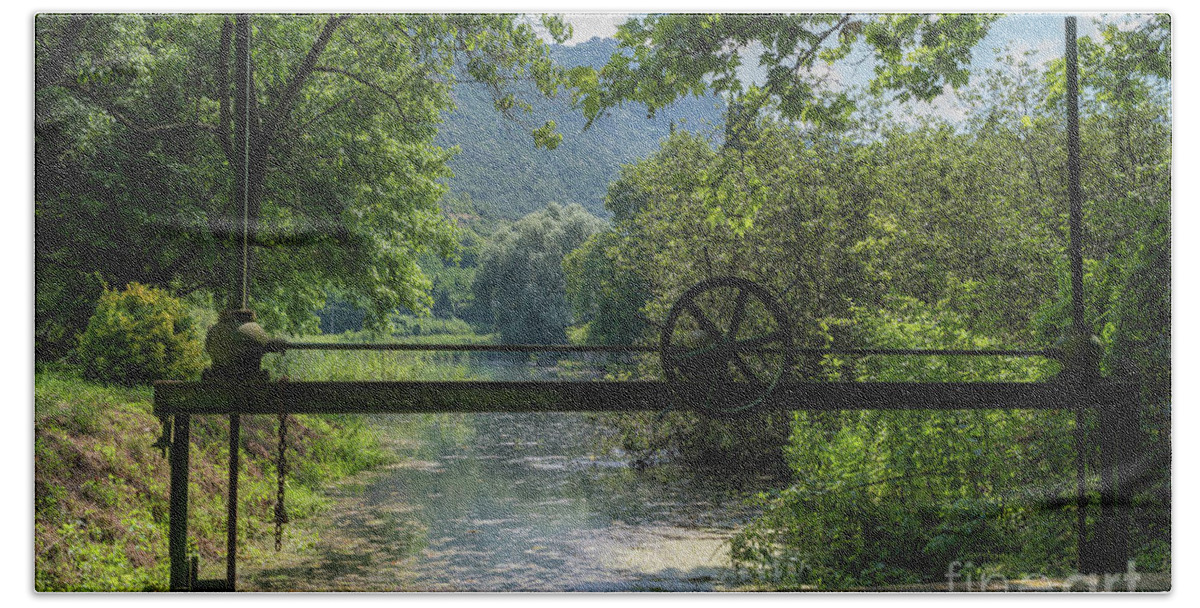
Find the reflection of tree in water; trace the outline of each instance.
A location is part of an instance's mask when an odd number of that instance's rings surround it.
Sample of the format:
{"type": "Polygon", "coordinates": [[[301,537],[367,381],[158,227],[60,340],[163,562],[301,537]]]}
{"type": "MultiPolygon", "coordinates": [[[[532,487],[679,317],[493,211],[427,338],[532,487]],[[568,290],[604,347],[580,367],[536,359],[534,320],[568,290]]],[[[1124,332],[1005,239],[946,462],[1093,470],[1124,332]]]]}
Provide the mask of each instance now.
{"type": "Polygon", "coordinates": [[[597,449],[602,430],[579,414],[492,414],[471,416],[440,416],[423,422],[421,446],[408,446],[418,458],[370,475],[359,487],[346,486],[335,491],[336,504],[321,520],[320,540],[313,551],[246,575],[247,587],[267,589],[545,590],[700,590],[713,588],[726,579],[730,528],[750,514],[739,511],[738,495],[711,480],[700,480],[669,464],[635,471],[622,454],[597,449]]]}

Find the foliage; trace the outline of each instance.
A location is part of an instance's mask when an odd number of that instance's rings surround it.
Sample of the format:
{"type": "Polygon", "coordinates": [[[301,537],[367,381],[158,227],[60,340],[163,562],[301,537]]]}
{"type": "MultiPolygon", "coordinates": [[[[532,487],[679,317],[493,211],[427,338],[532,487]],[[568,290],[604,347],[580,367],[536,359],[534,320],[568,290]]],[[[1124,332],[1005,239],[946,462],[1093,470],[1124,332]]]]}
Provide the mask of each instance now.
{"type": "MultiPolygon", "coordinates": [[[[335,351],[305,350],[269,355],[264,358],[263,366],[276,378],[300,381],[407,381],[421,380],[435,381],[491,379],[491,371],[486,364],[482,365],[477,353],[457,352],[335,351]]],[[[461,333],[428,333],[397,336],[396,341],[408,344],[491,344],[496,342],[496,334],[478,335],[467,330],[461,333]]],[[[374,332],[348,332],[341,334],[304,337],[304,341],[336,343],[381,343],[380,336],[374,332]]],[[[414,321],[439,323],[436,319],[415,319],[414,321]]],[[[461,327],[461,321],[450,325],[461,327]]]]}
{"type": "MultiPolygon", "coordinates": [[[[149,387],[118,387],[93,384],[68,371],[39,373],[35,378],[35,530],[35,588],[40,591],[166,591],[168,580],[167,538],[169,466],[153,445],[161,425],[152,414],[149,387]]],[[[343,417],[296,416],[290,434],[296,466],[288,482],[289,516],[299,522],[324,506],[319,489],[333,479],[385,462],[375,436],[360,420],[343,417]]],[[[198,417],[193,420],[190,533],[201,558],[201,576],[210,577],[223,567],[225,544],[225,483],[227,472],[227,421],[221,417],[198,417]]],[[[243,453],[240,483],[242,553],[239,560],[243,567],[259,565],[257,549],[269,542],[276,482],[273,465],[275,417],[244,416],[242,422],[243,453]]],[[[285,543],[296,542],[289,528],[285,543]]]]}
{"type": "MultiPolygon", "coordinates": [[[[610,108],[629,102],[644,104],[651,114],[690,95],[700,96],[710,92],[729,97],[731,116],[726,119],[727,135],[737,136],[740,122],[753,122],[760,116],[778,116],[785,120],[838,130],[848,127],[857,104],[849,91],[827,86],[829,66],[849,56],[861,40],[876,64],[870,87],[873,93],[895,92],[896,101],[935,99],[947,87],[958,88],[968,83],[970,52],[997,16],[974,14],[890,14],[874,15],[803,13],[799,14],[656,14],[632,18],[618,28],[619,50],[602,69],[577,66],[566,71],[576,102],[590,122],[610,108]],[[763,84],[745,84],[741,69],[749,54],[758,52],[758,67],[765,73],[763,84]]],[[[739,232],[764,200],[769,187],[755,171],[755,163],[724,163],[701,176],[712,221],[726,221],[739,232]]],[[[737,137],[726,137],[727,146],[737,137]]]]}
{"type": "Polygon", "coordinates": [[[613,231],[605,231],[593,235],[564,258],[563,267],[566,283],[566,293],[576,322],[583,324],[586,329],[580,340],[592,344],[629,345],[643,339],[646,333],[645,321],[638,312],[650,295],[643,280],[637,274],[616,272],[616,261],[620,239],[613,231]]]}
{"type": "Polygon", "coordinates": [[[431,288],[430,292],[433,302],[430,308],[430,313],[439,319],[462,318],[469,316],[474,304],[471,288],[486,239],[467,225],[459,229],[459,246],[454,256],[450,258],[443,258],[429,254],[422,257],[420,261],[421,269],[431,278],[431,288]]]}
{"type": "Polygon", "coordinates": [[[87,273],[52,265],[38,268],[35,292],[35,360],[40,361],[56,361],[64,358],[78,346],[80,333],[86,326],[106,285],[96,272],[87,273]]]}
{"type": "Polygon", "coordinates": [[[409,315],[399,315],[393,321],[394,330],[392,335],[399,336],[421,336],[444,335],[459,336],[472,334],[471,326],[466,322],[457,318],[434,318],[416,317],[409,315]]]}
{"type": "MultiPolygon", "coordinates": [[[[269,326],[299,329],[316,321],[311,315],[331,290],[352,294],[365,308],[369,325],[381,326],[398,306],[420,311],[429,306],[428,281],[416,262],[425,250],[445,255],[453,250],[454,231],[437,208],[451,152],[432,143],[444,111],[452,107],[451,90],[460,77],[483,83],[505,115],[523,117],[530,104],[512,93],[514,82],[532,80],[536,95],[552,95],[559,86],[558,74],[532,24],[504,14],[284,15],[43,15],[35,20],[36,267],[97,274],[111,285],[138,282],[171,287],[175,292],[215,291],[219,302],[238,302],[243,203],[256,220],[250,292],[260,317],[269,326]],[[248,199],[236,197],[247,158],[248,199]],[[253,145],[247,147],[241,137],[249,130],[253,145]]],[[[543,124],[534,139],[550,147],[557,136],[543,124]]],[[[39,306],[39,319],[54,312],[39,306]]],[[[49,289],[71,282],[46,282],[49,289]]]]}
{"type": "Polygon", "coordinates": [[[566,339],[565,328],[572,324],[572,317],[566,301],[566,286],[562,268],[564,256],[604,227],[604,223],[575,203],[564,207],[551,203],[544,210],[527,215],[507,229],[497,233],[482,253],[481,261],[473,286],[474,299],[500,336],[503,343],[562,344],[566,339]]]}
{"type": "Polygon", "coordinates": [[[871,88],[877,91],[897,91],[900,99],[915,98],[927,101],[942,93],[943,83],[956,87],[966,84],[971,49],[986,33],[995,16],[967,14],[915,15],[794,14],[667,14],[630,18],[617,32],[620,48],[629,52],[614,55],[600,71],[582,65],[567,72],[585,116],[592,120],[606,109],[630,100],[644,104],[652,113],[688,95],[700,95],[709,90],[749,102],[754,112],[768,102],[786,119],[834,125],[844,122],[855,107],[847,92],[828,94],[821,68],[848,56],[858,40],[864,41],[878,62],[871,88]],[[761,45],[758,63],[765,71],[765,84],[745,86],[737,73],[753,45],[761,45]]]}
{"type": "MultiPolygon", "coordinates": [[[[716,148],[705,138],[679,130],[664,143],[661,151],[637,164],[624,167],[620,179],[611,185],[608,202],[618,220],[608,236],[611,270],[574,267],[581,274],[571,280],[582,288],[576,299],[598,301],[612,296],[586,289],[606,273],[639,281],[651,295],[637,312],[645,319],[649,340],[658,334],[672,305],[686,289],[705,278],[733,274],[761,283],[784,296],[785,310],[795,311],[793,321],[802,344],[821,345],[820,319],[842,315],[851,299],[870,301],[873,287],[864,280],[853,247],[864,233],[867,195],[858,183],[840,179],[843,174],[858,172],[858,159],[834,140],[804,138],[792,127],[760,119],[745,137],[749,144],[742,150],[728,146],[716,148]],[[728,221],[711,219],[704,176],[731,167],[742,167],[758,176],[765,203],[755,211],[733,204],[720,210],[726,218],[748,218],[735,230],[728,221]]],[[[604,305],[620,308],[616,301],[604,305]]]]}
{"type": "MultiPolygon", "coordinates": [[[[1073,512],[1050,506],[1070,496],[1069,472],[1073,466],[1071,413],[991,410],[949,411],[796,413],[786,454],[796,481],[784,490],[759,496],[766,512],[734,539],[734,559],[747,565],[766,560],[792,559],[804,563],[805,569],[793,569],[785,585],[814,584],[826,588],[937,580],[952,562],[998,565],[1008,576],[1037,571],[1047,575],[1061,575],[1073,565],[1073,512]]],[[[823,366],[830,375],[852,375],[856,381],[922,381],[926,382],[1033,381],[1048,378],[1054,366],[1040,359],[892,356],[853,361],[824,360],[823,366]]],[[[995,348],[993,340],[972,331],[966,316],[951,310],[948,299],[932,306],[901,296],[881,311],[853,308],[850,321],[882,348],[995,348]]]]}
{"type": "MultiPolygon", "coordinates": [[[[1035,67],[1024,57],[1010,57],[961,94],[970,109],[962,122],[877,114],[850,130],[803,130],[750,111],[754,98],[731,104],[724,143],[677,131],[654,155],[624,168],[608,193],[615,226],[568,259],[574,301],[586,312],[636,303],[644,343],[655,339],[668,310],[684,289],[709,276],[735,274],[768,286],[791,314],[798,346],[966,348],[1045,348],[1060,340],[1070,323],[1070,291],[1066,261],[1065,129],[1061,61],[1035,67]],[[638,299],[604,278],[621,277],[645,290],[638,299]]],[[[1075,560],[1074,511],[1061,499],[1071,493],[1073,420],[1058,413],[992,412],[875,412],[796,415],[786,453],[794,480],[786,489],[761,496],[764,514],[735,541],[734,556],[747,569],[797,562],[784,585],[852,586],[940,579],[953,560],[1014,574],[1068,572],[1075,560]]],[[[1101,372],[1139,383],[1142,409],[1133,483],[1136,551],[1159,561],[1170,534],[1170,75],[1154,52],[1169,52],[1168,18],[1158,15],[1131,28],[1104,28],[1101,40],[1081,39],[1085,287],[1086,321],[1106,346],[1101,372]]],[[[795,375],[812,380],[1033,381],[1056,372],[1055,365],[1035,359],[936,357],[800,357],[795,375]]],[[[669,449],[714,432],[668,416],[619,420],[627,444],[645,449],[669,449]]],[[[653,377],[656,366],[649,361],[636,373],[653,377]]]]}
{"type": "Polygon", "coordinates": [[[167,379],[185,380],[196,377],[204,365],[203,346],[200,336],[182,303],[162,290],[131,282],[123,291],[105,290],[80,340],[78,354],[83,363],[83,373],[87,379],[132,385],[167,379]]]}

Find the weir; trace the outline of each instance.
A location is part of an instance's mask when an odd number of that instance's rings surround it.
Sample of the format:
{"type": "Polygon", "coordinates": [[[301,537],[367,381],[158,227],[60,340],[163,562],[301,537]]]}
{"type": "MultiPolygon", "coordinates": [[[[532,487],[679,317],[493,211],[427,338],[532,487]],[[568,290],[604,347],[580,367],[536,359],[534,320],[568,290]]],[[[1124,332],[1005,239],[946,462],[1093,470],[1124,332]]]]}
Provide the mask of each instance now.
{"type": "Polygon", "coordinates": [[[1073,332],[1060,350],[795,349],[787,314],[767,289],[736,277],[711,278],[684,293],[671,311],[659,348],[634,346],[521,345],[293,344],[270,337],[256,324],[247,304],[250,216],[245,217],[242,254],[242,309],[223,311],[220,322],[208,333],[207,346],[214,365],[200,382],[158,382],[154,390],[154,412],[163,422],[163,436],[157,445],[170,449],[170,589],[177,591],[236,590],[237,486],[240,415],[271,415],[283,418],[290,413],[388,414],[446,412],[621,412],[687,410],[754,425],[752,415],[767,411],[1010,409],[1064,410],[1076,412],[1077,483],[1074,501],[1046,506],[1059,508],[1073,502],[1077,509],[1078,567],[1082,573],[1124,573],[1130,556],[1129,537],[1131,494],[1128,488],[1139,417],[1136,385],[1100,377],[1100,347],[1083,320],[1081,237],[1082,205],[1078,184],[1079,158],[1074,17],[1067,17],[1068,146],[1073,332]],[[633,381],[271,382],[260,363],[266,353],[317,349],[332,350],[465,351],[548,353],[659,353],[664,379],[633,381]],[[1044,382],[927,383],[923,382],[829,382],[796,380],[795,356],[1043,357],[1059,362],[1062,371],[1044,382]],[[230,416],[230,451],[227,566],[225,579],[198,579],[198,557],[187,555],[189,454],[191,418],[202,415],[230,416]],[[717,323],[699,302],[725,290],[734,307],[726,324],[717,323]],[[758,302],[769,332],[747,338],[739,337],[749,303],[758,302]],[[1098,431],[1085,436],[1081,422],[1091,412],[1096,418],[1098,431]],[[1099,452],[1099,470],[1088,473],[1085,455],[1099,452]],[[1099,487],[1089,487],[1089,477],[1099,477],[1099,487]],[[1089,500],[1091,492],[1099,495],[1098,505],[1089,500]]]}
{"type": "MultiPolygon", "coordinates": [[[[171,477],[170,544],[171,590],[236,590],[237,509],[236,504],[238,426],[241,415],[328,414],[386,414],[452,412],[623,412],[685,410],[721,416],[720,404],[744,398],[737,386],[722,387],[707,381],[540,381],[316,382],[268,381],[259,367],[226,370],[221,380],[218,369],[202,382],[160,382],[155,385],[154,410],[169,431],[171,477]],[[187,493],[191,418],[200,415],[230,416],[230,498],[226,579],[197,580],[197,557],[187,555],[188,501],[187,493]]],[[[1101,455],[1099,505],[1090,505],[1085,485],[1078,486],[1075,500],[1081,518],[1095,506],[1098,510],[1094,523],[1078,538],[1080,571],[1092,573],[1123,572],[1128,560],[1129,493],[1123,489],[1122,466],[1134,461],[1127,447],[1136,428],[1137,396],[1134,386],[1074,370],[1069,360],[1060,374],[1045,382],[930,383],[910,382],[781,382],[756,401],[754,412],[776,411],[1010,409],[1063,410],[1097,414],[1099,436],[1079,445],[1084,450],[1098,449],[1101,455]]],[[[544,345],[536,347],[429,345],[361,345],[366,350],[441,350],[579,352],[645,351],[645,348],[583,347],[568,345],[544,345]]],[[[850,349],[831,350],[801,349],[805,352],[866,356],[1036,356],[1062,358],[1059,352],[850,349]]],[[[217,359],[256,363],[267,350],[266,343],[249,340],[243,343],[245,357],[217,359]]],[[[276,341],[269,350],[288,350],[286,343],[276,341]]],[[[335,350],[347,350],[356,345],[332,345],[335,350]]]]}

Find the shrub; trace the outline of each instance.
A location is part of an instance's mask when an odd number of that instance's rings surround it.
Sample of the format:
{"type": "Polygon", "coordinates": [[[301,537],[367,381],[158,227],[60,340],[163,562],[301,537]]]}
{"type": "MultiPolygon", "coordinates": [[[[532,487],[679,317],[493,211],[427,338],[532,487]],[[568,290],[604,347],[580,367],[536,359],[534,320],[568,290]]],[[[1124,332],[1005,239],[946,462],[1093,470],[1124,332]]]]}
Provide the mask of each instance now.
{"type": "Polygon", "coordinates": [[[193,379],[204,366],[202,343],[195,325],[181,302],[162,290],[131,282],[124,291],[105,290],[80,340],[79,355],[83,362],[84,375],[89,379],[120,384],[142,384],[161,379],[193,379]]]}

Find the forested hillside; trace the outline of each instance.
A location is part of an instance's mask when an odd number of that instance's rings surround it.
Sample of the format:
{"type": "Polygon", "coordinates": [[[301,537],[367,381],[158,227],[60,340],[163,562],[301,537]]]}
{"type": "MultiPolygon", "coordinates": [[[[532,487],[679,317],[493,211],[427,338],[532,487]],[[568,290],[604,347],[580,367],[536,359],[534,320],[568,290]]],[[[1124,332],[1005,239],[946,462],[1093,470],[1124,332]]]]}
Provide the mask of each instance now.
{"type": "MultiPolygon", "coordinates": [[[[555,121],[564,139],[555,150],[536,149],[526,129],[496,112],[490,93],[480,84],[465,83],[455,89],[453,96],[458,108],[447,114],[435,141],[444,146],[458,145],[461,153],[448,163],[455,175],[446,181],[452,194],[469,196],[482,211],[512,220],[554,202],[563,204],[578,203],[593,214],[606,215],[603,203],[607,184],[616,177],[620,165],[639,159],[658,147],[660,140],[669,134],[673,123],[693,131],[720,127],[723,122],[723,104],[716,96],[690,97],[648,119],[645,107],[635,102],[611,109],[609,114],[598,119],[592,129],[584,131],[585,118],[576,110],[571,110],[567,97],[536,102],[538,117],[555,121]]],[[[582,65],[600,68],[616,50],[616,40],[596,38],[574,46],[552,45],[551,58],[567,67],[582,65]]]]}

